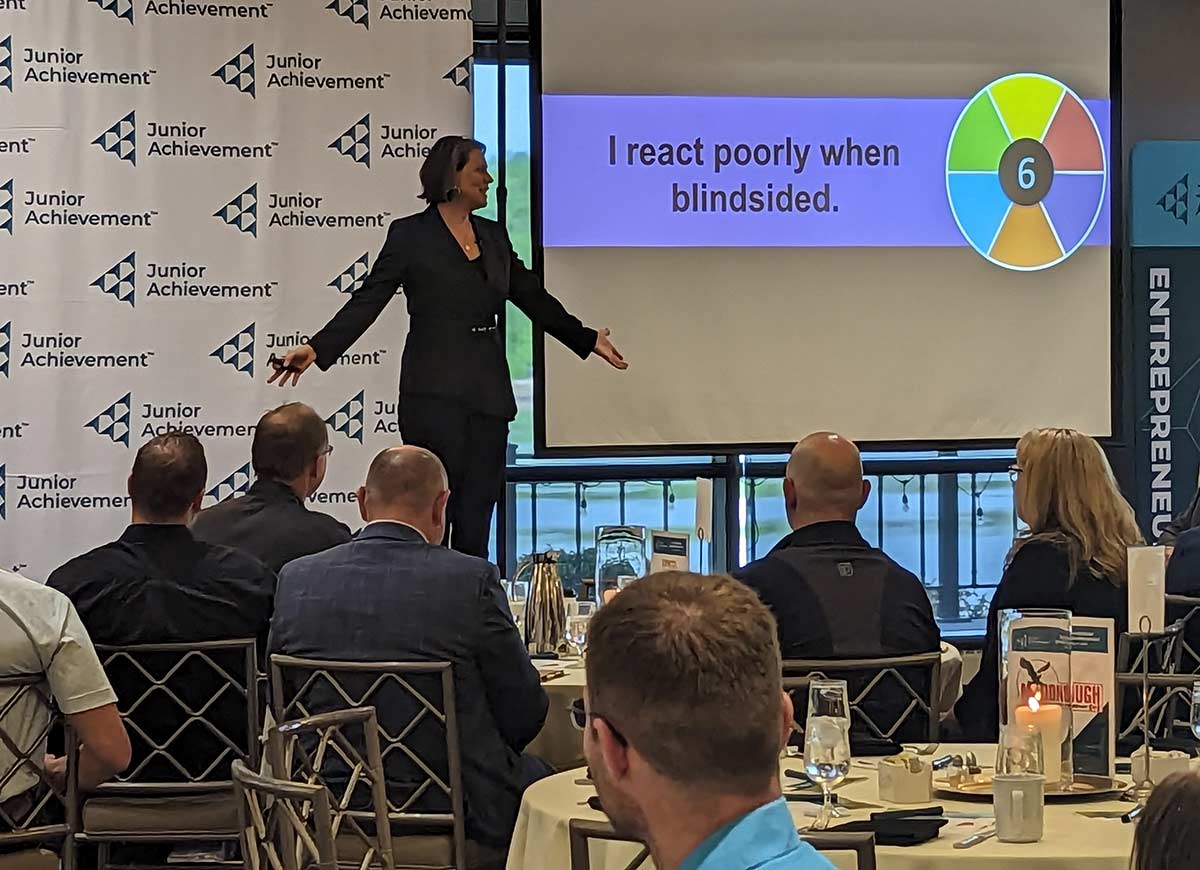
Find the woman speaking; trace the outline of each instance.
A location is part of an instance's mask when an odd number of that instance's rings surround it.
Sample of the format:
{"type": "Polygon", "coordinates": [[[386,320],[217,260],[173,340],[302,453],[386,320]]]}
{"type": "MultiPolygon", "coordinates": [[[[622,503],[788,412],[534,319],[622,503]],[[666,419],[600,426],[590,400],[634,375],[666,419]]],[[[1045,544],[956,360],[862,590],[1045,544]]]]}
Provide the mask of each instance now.
{"type": "Polygon", "coordinates": [[[472,214],[487,205],[491,181],[481,142],[451,135],[436,141],[420,170],[421,196],[429,205],[425,210],[394,221],[371,273],[321,331],[276,362],[269,381],[293,385],[313,363],[326,371],[370,326],[402,286],[411,323],[401,360],[399,422],[403,442],[427,448],[441,458],[449,476],[448,544],[458,551],[486,558],[492,512],[503,491],[508,425],[516,417],[516,406],[497,317],[509,298],[536,324],[583,359],[594,353],[619,370],[628,365],[609,339],[609,329],[588,329],[545,289],[539,277],[522,264],[501,224],[472,214]]]}

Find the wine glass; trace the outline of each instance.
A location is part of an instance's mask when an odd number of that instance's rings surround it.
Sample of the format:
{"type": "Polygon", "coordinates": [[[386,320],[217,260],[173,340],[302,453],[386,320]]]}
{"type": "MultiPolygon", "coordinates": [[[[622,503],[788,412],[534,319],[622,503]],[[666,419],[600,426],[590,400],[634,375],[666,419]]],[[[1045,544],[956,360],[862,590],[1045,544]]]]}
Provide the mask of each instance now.
{"type": "Polygon", "coordinates": [[[826,830],[832,818],[832,788],[848,776],[851,760],[849,736],[850,722],[847,686],[844,680],[811,680],[809,687],[808,710],[805,731],[805,747],[804,751],[805,771],[811,780],[820,784],[823,792],[823,804],[820,814],[812,826],[812,830],[826,830]]]}
{"type": "Polygon", "coordinates": [[[1200,680],[1193,682],[1192,692],[1191,715],[1191,728],[1194,735],[1200,740],[1200,680]]]}
{"type": "Polygon", "coordinates": [[[567,640],[581,657],[586,653],[587,636],[591,615],[587,615],[576,615],[568,618],[566,626],[566,636],[567,640]]]}

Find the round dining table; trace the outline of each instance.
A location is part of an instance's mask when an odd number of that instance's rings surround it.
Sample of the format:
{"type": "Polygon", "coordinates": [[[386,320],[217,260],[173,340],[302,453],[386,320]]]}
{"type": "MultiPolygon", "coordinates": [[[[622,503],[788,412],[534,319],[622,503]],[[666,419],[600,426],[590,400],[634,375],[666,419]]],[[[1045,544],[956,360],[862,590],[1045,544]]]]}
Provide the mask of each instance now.
{"type": "MultiPolygon", "coordinates": [[[[572,725],[569,709],[574,702],[582,697],[586,681],[582,661],[577,658],[562,660],[536,660],[535,664],[543,678],[543,685],[549,698],[549,707],[546,721],[540,733],[525,751],[547,761],[558,771],[583,765],[581,733],[572,725]]],[[[941,646],[941,672],[938,704],[941,711],[948,714],[961,694],[963,663],[961,652],[953,645],[943,642],[941,646]]]]}
{"type": "MultiPolygon", "coordinates": [[[[991,825],[992,805],[987,801],[957,799],[935,794],[930,802],[916,806],[940,805],[946,813],[986,817],[950,819],[937,838],[913,847],[877,846],[878,870],[935,870],[952,867],[961,870],[1129,870],[1134,826],[1115,818],[1094,818],[1080,814],[1087,812],[1127,812],[1133,805],[1113,797],[1082,802],[1046,803],[1043,838],[1039,843],[1011,844],[989,839],[966,849],[955,849],[953,844],[991,825]]],[[[572,819],[606,822],[606,817],[586,803],[596,793],[583,768],[561,773],[533,784],[524,795],[507,862],[507,870],[570,870],[569,826],[572,819]]],[[[876,807],[853,809],[844,821],[868,819],[872,812],[901,808],[879,800],[875,759],[855,759],[848,781],[835,790],[844,799],[876,807]]],[[[633,843],[592,841],[590,848],[592,870],[623,870],[640,849],[633,843]]],[[[995,757],[994,745],[943,745],[936,750],[938,755],[975,752],[986,773],[995,757]]],[[[809,825],[816,804],[797,802],[789,803],[799,829],[809,825]]],[[[856,868],[853,853],[835,852],[827,855],[837,868],[856,868]]],[[[780,761],[783,769],[802,769],[801,760],[789,757],[780,761]]],[[[784,778],[785,793],[791,791],[789,778],[784,778]]]]}

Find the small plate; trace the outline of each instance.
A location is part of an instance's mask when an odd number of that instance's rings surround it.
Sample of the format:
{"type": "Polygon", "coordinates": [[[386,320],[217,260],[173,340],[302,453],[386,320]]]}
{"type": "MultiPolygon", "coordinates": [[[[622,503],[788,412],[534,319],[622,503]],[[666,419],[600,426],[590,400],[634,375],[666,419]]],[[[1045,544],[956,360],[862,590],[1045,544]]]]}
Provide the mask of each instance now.
{"type": "MultiPolygon", "coordinates": [[[[1070,790],[1062,790],[1059,784],[1045,791],[1045,799],[1047,803],[1083,801],[1117,798],[1129,787],[1129,783],[1120,780],[1088,775],[1076,775],[1070,790]]],[[[972,782],[954,784],[944,779],[934,779],[933,788],[935,793],[970,800],[989,800],[993,798],[992,774],[977,775],[972,782]]]]}

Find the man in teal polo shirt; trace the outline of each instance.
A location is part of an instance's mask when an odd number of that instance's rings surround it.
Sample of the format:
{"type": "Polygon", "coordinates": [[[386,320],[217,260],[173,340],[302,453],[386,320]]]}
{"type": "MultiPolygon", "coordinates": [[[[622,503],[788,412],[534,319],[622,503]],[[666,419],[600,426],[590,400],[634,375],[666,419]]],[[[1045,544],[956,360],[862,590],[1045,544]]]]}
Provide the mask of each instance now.
{"type": "Polygon", "coordinates": [[[618,832],[648,843],[658,870],[829,870],[830,864],[799,838],[781,790],[778,757],[790,731],[793,706],[781,686],[780,655],[774,619],[752,590],[729,578],[671,572],[653,575],[626,587],[592,619],[588,637],[585,751],[603,808],[618,832]]]}

